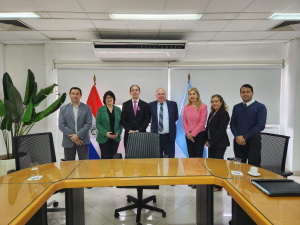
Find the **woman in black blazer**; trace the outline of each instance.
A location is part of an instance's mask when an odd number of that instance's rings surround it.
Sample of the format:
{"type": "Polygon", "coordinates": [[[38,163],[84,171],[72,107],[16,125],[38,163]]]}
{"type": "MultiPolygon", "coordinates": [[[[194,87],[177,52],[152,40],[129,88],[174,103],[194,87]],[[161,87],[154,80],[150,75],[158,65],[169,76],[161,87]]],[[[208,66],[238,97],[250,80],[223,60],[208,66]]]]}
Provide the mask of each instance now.
{"type": "MultiPolygon", "coordinates": [[[[230,144],[228,136],[226,131],[229,123],[230,119],[228,112],[228,108],[222,97],[219,95],[213,95],[211,99],[211,111],[208,118],[207,122],[206,131],[206,145],[209,149],[208,155],[210,159],[211,158],[224,159],[224,154],[227,148],[230,144]]],[[[214,191],[221,191],[223,187],[215,186],[214,191]]]]}

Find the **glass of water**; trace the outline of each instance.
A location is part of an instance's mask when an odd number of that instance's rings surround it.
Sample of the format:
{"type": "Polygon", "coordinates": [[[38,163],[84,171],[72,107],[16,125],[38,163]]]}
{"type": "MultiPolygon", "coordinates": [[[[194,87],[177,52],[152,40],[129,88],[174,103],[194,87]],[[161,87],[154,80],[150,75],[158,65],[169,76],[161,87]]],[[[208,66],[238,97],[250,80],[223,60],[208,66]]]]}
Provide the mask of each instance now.
{"type": "Polygon", "coordinates": [[[236,171],[241,171],[241,159],[239,158],[234,158],[235,170],[236,171]]]}
{"type": "Polygon", "coordinates": [[[33,180],[37,180],[39,177],[39,167],[38,169],[39,163],[37,162],[32,163],[30,164],[31,172],[31,177],[33,180]]]}

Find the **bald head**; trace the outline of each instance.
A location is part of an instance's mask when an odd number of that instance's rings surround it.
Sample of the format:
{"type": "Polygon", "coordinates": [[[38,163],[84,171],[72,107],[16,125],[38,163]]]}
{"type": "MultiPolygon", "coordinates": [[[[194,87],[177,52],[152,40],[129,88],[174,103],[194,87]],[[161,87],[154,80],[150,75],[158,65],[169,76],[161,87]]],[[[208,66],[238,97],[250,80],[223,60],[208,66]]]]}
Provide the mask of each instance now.
{"type": "Polygon", "coordinates": [[[165,101],[166,97],[166,93],[164,89],[162,88],[158,88],[156,91],[156,95],[155,95],[157,100],[159,103],[163,103],[165,101]]]}

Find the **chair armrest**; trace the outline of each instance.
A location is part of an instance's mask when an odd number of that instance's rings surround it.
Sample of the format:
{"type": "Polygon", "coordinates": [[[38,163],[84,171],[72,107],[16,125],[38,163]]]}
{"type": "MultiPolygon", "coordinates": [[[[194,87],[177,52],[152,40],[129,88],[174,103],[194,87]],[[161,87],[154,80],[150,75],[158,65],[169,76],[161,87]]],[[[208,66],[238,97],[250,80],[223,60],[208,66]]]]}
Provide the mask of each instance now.
{"type": "Polygon", "coordinates": [[[62,158],[61,161],[70,161],[68,159],[62,158]]]}
{"type": "Polygon", "coordinates": [[[169,158],[169,155],[163,155],[163,158],[169,158]]]}
{"type": "Polygon", "coordinates": [[[227,160],[232,161],[233,161],[235,157],[228,157],[227,160]]]}
{"type": "Polygon", "coordinates": [[[10,174],[17,171],[14,169],[7,171],[7,174],[10,174]]]}
{"type": "Polygon", "coordinates": [[[282,171],[280,172],[276,172],[277,174],[282,176],[286,178],[289,176],[293,175],[293,172],[287,171],[282,171]]]}
{"type": "Polygon", "coordinates": [[[113,158],[114,159],[122,159],[122,154],[120,153],[116,153],[113,158]]]}

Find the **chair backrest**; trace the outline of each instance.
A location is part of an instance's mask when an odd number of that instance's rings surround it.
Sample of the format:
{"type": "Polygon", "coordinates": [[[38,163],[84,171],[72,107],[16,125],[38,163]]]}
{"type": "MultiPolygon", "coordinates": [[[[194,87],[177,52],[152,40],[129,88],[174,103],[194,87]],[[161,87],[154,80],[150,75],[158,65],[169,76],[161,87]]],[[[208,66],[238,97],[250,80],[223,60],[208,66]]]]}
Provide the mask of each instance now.
{"type": "Polygon", "coordinates": [[[268,133],[260,133],[261,151],[261,160],[260,167],[275,172],[285,171],[285,167],[286,159],[287,152],[289,139],[290,137],[286,136],[268,133]]]}
{"type": "Polygon", "coordinates": [[[160,158],[160,142],[159,135],[154,133],[143,132],[139,132],[137,133],[133,133],[129,134],[126,152],[125,157],[126,159],[133,158],[160,158]]]}
{"type": "Polygon", "coordinates": [[[54,147],[52,133],[48,132],[46,133],[42,133],[34,134],[19,136],[14,137],[15,158],[16,166],[16,170],[26,169],[30,167],[30,163],[37,162],[41,165],[49,163],[56,162],[56,159],[54,147]]]}

